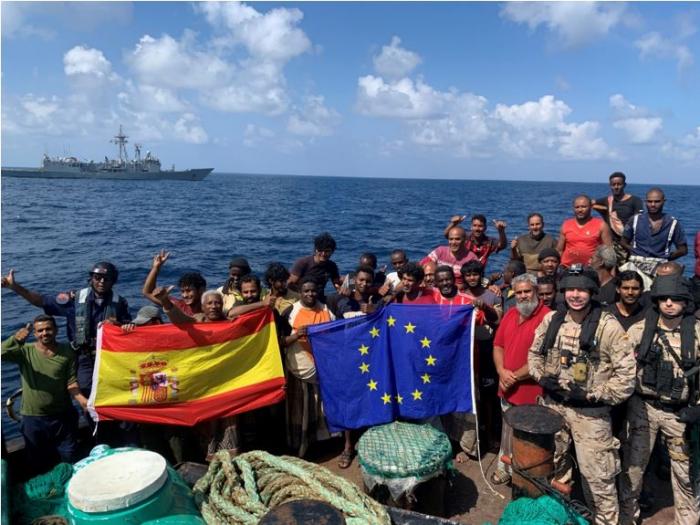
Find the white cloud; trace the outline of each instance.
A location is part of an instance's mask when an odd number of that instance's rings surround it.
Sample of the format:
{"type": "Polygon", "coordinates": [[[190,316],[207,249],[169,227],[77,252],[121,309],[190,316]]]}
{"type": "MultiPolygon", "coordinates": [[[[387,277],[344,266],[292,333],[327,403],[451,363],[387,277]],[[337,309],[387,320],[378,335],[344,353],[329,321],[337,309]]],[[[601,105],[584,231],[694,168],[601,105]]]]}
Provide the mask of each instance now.
{"type": "Polygon", "coordinates": [[[594,160],[604,158],[616,158],[617,154],[611,149],[603,139],[597,136],[599,129],[599,124],[596,122],[587,121],[579,124],[574,123],[568,124],[562,124],[559,129],[564,133],[559,138],[560,145],[558,151],[563,157],[571,159],[585,159],[594,160]]]}
{"type": "Polygon", "coordinates": [[[173,129],[175,136],[186,142],[196,144],[202,144],[208,142],[208,137],[206,131],[200,126],[197,117],[190,113],[184,113],[175,123],[173,129]]]}
{"type": "Polygon", "coordinates": [[[387,117],[394,117],[411,119],[422,118],[436,118],[444,115],[445,104],[446,100],[451,97],[451,93],[442,93],[435,90],[420,79],[414,82],[410,77],[386,82],[383,78],[370,75],[358,78],[358,97],[357,106],[359,111],[365,115],[387,117]]]}
{"type": "Polygon", "coordinates": [[[551,95],[542,96],[537,102],[530,101],[520,105],[516,105],[506,106],[498,103],[494,112],[495,116],[507,124],[517,129],[530,129],[534,128],[539,129],[554,128],[562,123],[571,110],[563,101],[557,100],[551,95]]]}
{"type": "Polygon", "coordinates": [[[616,129],[620,129],[626,132],[630,142],[637,144],[642,144],[651,142],[662,127],[662,119],[659,117],[641,117],[637,118],[630,118],[617,121],[612,124],[616,129]]]}
{"type": "Polygon", "coordinates": [[[551,31],[557,35],[565,46],[572,47],[587,44],[605,36],[612,28],[623,22],[626,8],[624,4],[616,3],[582,2],[573,2],[507,2],[501,10],[501,16],[517,23],[526,24],[531,30],[535,30],[541,25],[545,26],[551,31]]]}
{"type": "Polygon", "coordinates": [[[670,40],[663,37],[657,32],[651,32],[643,36],[634,43],[640,52],[640,58],[644,59],[652,57],[655,58],[676,60],[678,69],[681,70],[693,64],[694,60],[693,54],[687,46],[670,40]]]}
{"type": "Polygon", "coordinates": [[[138,93],[132,98],[135,104],[143,109],[155,112],[181,112],[186,109],[187,104],[178,97],[174,91],[166,88],[152,86],[145,84],[138,85],[138,93]]]}
{"type": "Polygon", "coordinates": [[[212,26],[227,29],[232,43],[241,43],[255,59],[285,62],[311,49],[311,43],[304,31],[297,27],[303,18],[303,14],[299,9],[277,8],[271,10],[264,14],[251,7],[239,2],[207,2],[197,5],[197,9],[204,13],[207,20],[212,26]]]}
{"type": "Polygon", "coordinates": [[[50,99],[43,97],[35,97],[30,94],[22,99],[21,104],[28,114],[33,119],[38,123],[46,122],[61,107],[59,99],[55,96],[50,99]]]}
{"type": "Polygon", "coordinates": [[[380,75],[392,79],[398,79],[408,74],[420,64],[422,60],[418,54],[400,47],[401,40],[398,36],[393,36],[390,45],[382,47],[381,53],[373,58],[374,69],[380,75]]]}
{"type": "Polygon", "coordinates": [[[338,124],[340,120],[340,115],[332,108],[328,108],[325,104],[323,96],[309,96],[305,99],[303,107],[296,109],[294,113],[288,118],[287,130],[292,134],[310,137],[331,135],[334,129],[338,124]]]}
{"type": "Polygon", "coordinates": [[[622,94],[614,94],[609,99],[610,106],[613,110],[614,118],[613,127],[621,130],[625,132],[629,141],[634,144],[642,144],[652,142],[663,125],[663,118],[651,115],[647,109],[637,106],[626,100],[622,94]]]}
{"type": "Polygon", "coordinates": [[[694,130],[675,142],[667,142],[662,147],[662,151],[668,156],[689,164],[693,164],[700,161],[700,125],[694,129],[694,130]]]}
{"type": "Polygon", "coordinates": [[[74,75],[93,75],[99,78],[107,78],[111,73],[111,64],[100,50],[81,46],[75,46],[65,53],[63,60],[65,74],[69,76],[74,75]]]}
{"type": "Polygon", "coordinates": [[[212,53],[195,49],[194,34],[187,32],[179,42],[167,34],[157,39],[147,35],[143,36],[135,47],[126,57],[126,61],[131,67],[139,81],[154,86],[165,86],[175,88],[204,89],[222,85],[229,81],[234,72],[234,67],[212,53]]]}

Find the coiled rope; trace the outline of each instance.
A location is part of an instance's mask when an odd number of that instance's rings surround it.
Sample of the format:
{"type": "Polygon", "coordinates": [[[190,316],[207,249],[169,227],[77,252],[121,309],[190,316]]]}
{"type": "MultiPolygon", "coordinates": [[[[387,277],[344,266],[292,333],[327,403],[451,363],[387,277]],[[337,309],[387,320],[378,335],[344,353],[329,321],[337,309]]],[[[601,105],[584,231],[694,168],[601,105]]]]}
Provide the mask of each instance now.
{"type": "Polygon", "coordinates": [[[232,459],[226,450],[217,453],[211,462],[208,471],[193,487],[195,499],[205,521],[211,525],[217,524],[256,525],[268,510],[289,501],[303,499],[322,500],[344,513],[347,525],[390,525],[391,521],[384,507],[363,493],[352,483],[334,474],[326,468],[292,457],[284,456],[278,457],[262,451],[250,451],[232,459]]]}

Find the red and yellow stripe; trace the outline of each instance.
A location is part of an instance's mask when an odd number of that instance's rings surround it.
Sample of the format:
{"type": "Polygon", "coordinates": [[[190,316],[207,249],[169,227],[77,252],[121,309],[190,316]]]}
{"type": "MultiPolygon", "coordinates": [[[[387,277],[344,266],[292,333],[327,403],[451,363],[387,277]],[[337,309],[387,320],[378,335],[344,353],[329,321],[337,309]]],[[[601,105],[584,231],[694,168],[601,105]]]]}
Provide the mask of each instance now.
{"type": "Polygon", "coordinates": [[[262,309],[242,316],[234,321],[140,327],[126,335],[120,328],[107,324],[103,326],[99,343],[92,391],[89,404],[99,419],[113,419],[143,422],[188,425],[215,418],[234,415],[281,401],[284,397],[284,376],[273,315],[271,309],[262,309]]]}

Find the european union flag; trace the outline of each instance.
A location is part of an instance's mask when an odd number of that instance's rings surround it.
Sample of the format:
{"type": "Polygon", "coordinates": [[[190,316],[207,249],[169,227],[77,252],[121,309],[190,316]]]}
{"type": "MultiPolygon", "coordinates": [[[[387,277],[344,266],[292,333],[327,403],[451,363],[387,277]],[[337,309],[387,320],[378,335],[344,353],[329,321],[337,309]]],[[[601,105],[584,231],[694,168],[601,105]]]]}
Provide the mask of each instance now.
{"type": "Polygon", "coordinates": [[[469,305],[459,306],[415,305],[391,304],[369,315],[310,326],[308,332],[316,365],[327,423],[331,432],[388,423],[398,418],[419,419],[455,412],[472,412],[474,404],[472,383],[473,307],[469,305]]]}

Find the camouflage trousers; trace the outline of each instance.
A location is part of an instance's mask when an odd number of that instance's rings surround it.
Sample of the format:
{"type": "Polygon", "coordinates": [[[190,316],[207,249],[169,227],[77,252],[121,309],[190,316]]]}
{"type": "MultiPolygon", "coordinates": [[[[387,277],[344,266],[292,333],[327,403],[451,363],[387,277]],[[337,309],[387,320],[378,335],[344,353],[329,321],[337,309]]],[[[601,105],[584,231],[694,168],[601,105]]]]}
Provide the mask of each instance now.
{"type": "Polygon", "coordinates": [[[635,524],[641,514],[638,501],[642,488],[644,471],[649,461],[658,432],[663,434],[668,447],[671,464],[671,480],[673,492],[675,512],[675,525],[697,525],[700,521],[700,510],[691,485],[689,473],[690,465],[687,442],[684,436],[686,424],[679,421],[675,413],[656,408],[638,396],[633,394],[628,403],[627,422],[627,437],[623,445],[622,453],[623,467],[620,486],[621,510],[620,525],[635,524]]]}
{"type": "Polygon", "coordinates": [[[540,403],[554,410],[564,418],[564,428],[555,435],[555,467],[558,480],[567,483],[572,480],[573,466],[568,452],[573,441],[582,482],[582,488],[587,504],[596,514],[596,524],[600,525],[617,524],[619,511],[615,478],[620,471],[619,450],[619,440],[613,436],[610,412],[610,407],[577,408],[564,405],[545,397],[540,403]]]}

